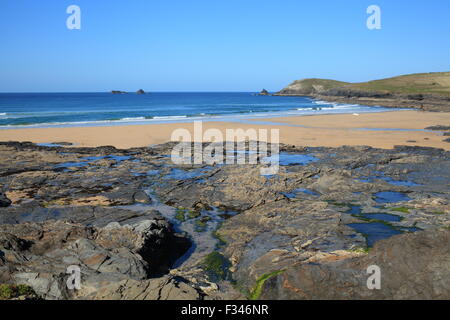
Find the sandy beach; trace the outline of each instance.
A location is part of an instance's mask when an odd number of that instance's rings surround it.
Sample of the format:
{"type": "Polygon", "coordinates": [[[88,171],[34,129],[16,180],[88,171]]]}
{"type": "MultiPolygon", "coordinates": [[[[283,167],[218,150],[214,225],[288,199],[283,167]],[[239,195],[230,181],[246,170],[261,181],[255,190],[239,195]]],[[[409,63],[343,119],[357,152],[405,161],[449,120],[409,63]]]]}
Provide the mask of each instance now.
{"type": "MultiPolygon", "coordinates": [[[[402,145],[434,147],[450,150],[450,143],[445,142],[441,132],[422,130],[427,127],[435,125],[450,125],[450,113],[442,113],[415,111],[391,111],[393,112],[370,113],[355,115],[349,114],[285,117],[281,117],[269,119],[250,119],[245,122],[225,122],[215,121],[203,122],[203,130],[217,128],[223,132],[227,129],[280,129],[280,142],[302,146],[316,146],[335,147],[345,145],[366,145],[379,148],[385,148],[389,149],[396,145],[402,145]]],[[[30,141],[36,143],[70,142],[81,147],[90,147],[110,145],[120,148],[141,147],[170,141],[171,135],[175,129],[184,128],[193,131],[193,123],[168,123],[164,124],[156,124],[113,126],[82,127],[42,128],[10,129],[0,130],[0,141],[30,141]]]]}

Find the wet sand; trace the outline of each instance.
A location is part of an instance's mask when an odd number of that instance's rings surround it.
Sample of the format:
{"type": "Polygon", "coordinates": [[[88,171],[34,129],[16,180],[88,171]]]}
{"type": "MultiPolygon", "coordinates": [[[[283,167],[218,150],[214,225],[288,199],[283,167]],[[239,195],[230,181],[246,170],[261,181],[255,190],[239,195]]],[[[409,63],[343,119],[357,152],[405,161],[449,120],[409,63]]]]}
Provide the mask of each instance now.
{"type": "MultiPolygon", "coordinates": [[[[441,132],[421,131],[425,128],[434,125],[443,125],[450,126],[450,113],[440,113],[417,111],[394,111],[378,113],[367,113],[358,115],[344,114],[283,117],[267,119],[258,119],[248,120],[244,123],[238,122],[225,122],[217,121],[203,122],[203,130],[214,128],[218,129],[225,135],[225,129],[280,129],[280,142],[302,146],[316,146],[335,147],[345,145],[365,145],[381,148],[392,148],[397,145],[421,146],[443,148],[450,151],[450,143],[445,142],[441,132]]],[[[29,141],[37,143],[71,142],[80,147],[110,145],[120,148],[141,147],[170,141],[172,132],[177,129],[184,128],[193,133],[193,123],[167,123],[165,124],[126,125],[87,127],[5,129],[0,130],[0,141],[29,141]]]]}

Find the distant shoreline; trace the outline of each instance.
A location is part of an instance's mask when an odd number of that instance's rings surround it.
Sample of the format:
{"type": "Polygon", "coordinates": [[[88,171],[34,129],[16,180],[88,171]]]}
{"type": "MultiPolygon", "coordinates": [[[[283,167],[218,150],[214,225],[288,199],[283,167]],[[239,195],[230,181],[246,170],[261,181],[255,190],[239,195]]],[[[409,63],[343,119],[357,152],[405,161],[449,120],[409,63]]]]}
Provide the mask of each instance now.
{"type": "Polygon", "coordinates": [[[380,98],[358,97],[333,96],[317,94],[307,96],[300,94],[282,94],[276,93],[272,96],[291,97],[308,97],[312,99],[323,100],[333,103],[343,103],[356,104],[368,106],[398,109],[417,109],[432,112],[450,112],[450,104],[446,101],[432,97],[419,101],[400,97],[394,98],[380,98]]]}

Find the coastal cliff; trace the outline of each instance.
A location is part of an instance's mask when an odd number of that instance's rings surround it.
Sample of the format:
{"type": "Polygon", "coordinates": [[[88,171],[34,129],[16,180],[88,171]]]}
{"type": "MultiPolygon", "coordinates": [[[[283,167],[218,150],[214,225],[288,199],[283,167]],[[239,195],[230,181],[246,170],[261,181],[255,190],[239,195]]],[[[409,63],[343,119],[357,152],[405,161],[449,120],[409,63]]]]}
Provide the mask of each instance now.
{"type": "Polygon", "coordinates": [[[275,94],[278,96],[311,96],[315,98],[329,101],[347,103],[353,103],[376,106],[381,106],[399,108],[415,108],[430,111],[450,112],[450,72],[440,72],[438,73],[431,73],[413,74],[384,79],[358,83],[351,83],[325,79],[309,79],[297,80],[275,94]]]}

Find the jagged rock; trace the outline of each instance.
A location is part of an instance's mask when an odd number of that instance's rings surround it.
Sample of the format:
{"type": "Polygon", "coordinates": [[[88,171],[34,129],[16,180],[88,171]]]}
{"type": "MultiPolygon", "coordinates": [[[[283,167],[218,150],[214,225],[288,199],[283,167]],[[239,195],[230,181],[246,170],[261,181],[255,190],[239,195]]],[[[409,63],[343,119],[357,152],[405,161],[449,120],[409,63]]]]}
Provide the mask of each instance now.
{"type": "Polygon", "coordinates": [[[62,142],[57,141],[59,142],[53,142],[50,144],[61,146],[72,146],[73,144],[74,143],[68,142],[60,141],[62,142]]]}
{"type": "Polygon", "coordinates": [[[47,211],[41,222],[32,222],[16,224],[3,224],[0,236],[0,258],[3,271],[2,278],[14,283],[25,284],[33,288],[38,295],[47,299],[68,299],[75,293],[66,289],[65,282],[68,277],[66,270],[69,265],[75,265],[81,268],[83,282],[89,283],[91,290],[120,281],[133,279],[140,282],[152,275],[160,275],[167,272],[172,263],[188,249],[191,243],[183,237],[175,235],[169,223],[155,213],[137,215],[133,212],[125,210],[106,210],[106,213],[117,213],[113,216],[101,216],[105,211],[86,210],[81,214],[80,209],[72,208],[71,212],[57,216],[47,211]],[[71,213],[75,219],[90,224],[84,225],[66,220],[71,213]],[[53,216],[61,220],[46,220],[53,216]]]}
{"type": "Polygon", "coordinates": [[[317,179],[317,181],[313,183],[310,187],[311,189],[319,191],[321,193],[333,192],[340,191],[351,190],[353,181],[352,177],[346,177],[341,174],[333,173],[335,174],[325,174],[317,179]]]}
{"type": "Polygon", "coordinates": [[[257,95],[261,95],[266,96],[271,94],[265,89],[264,89],[257,95]]]}
{"type": "Polygon", "coordinates": [[[257,279],[263,275],[274,271],[283,269],[296,262],[308,259],[317,251],[323,251],[327,252],[350,249],[354,246],[365,247],[365,239],[345,224],[351,221],[351,217],[329,209],[327,203],[310,201],[294,202],[285,200],[270,203],[253,208],[230,219],[225,221],[219,232],[227,241],[225,252],[233,264],[234,277],[242,287],[251,288],[257,279]]]}
{"type": "Polygon", "coordinates": [[[38,297],[48,300],[57,300],[66,299],[70,298],[71,294],[67,288],[66,283],[66,275],[62,272],[58,274],[44,272],[23,272],[12,274],[13,283],[26,285],[32,288],[36,293],[38,297]]]}
{"type": "Polygon", "coordinates": [[[139,95],[145,94],[145,91],[143,89],[139,89],[136,93],[139,95]]]}
{"type": "Polygon", "coordinates": [[[432,230],[402,235],[378,242],[368,255],[335,261],[335,260],[311,263],[301,263],[295,266],[288,268],[285,272],[271,278],[264,283],[261,298],[266,299],[450,299],[450,293],[450,234],[450,230],[432,230]],[[381,271],[381,289],[369,290],[367,286],[367,267],[377,265],[381,271]]]}
{"type": "Polygon", "coordinates": [[[141,190],[135,192],[133,196],[134,201],[136,202],[148,204],[152,202],[151,198],[145,192],[141,190]]]}
{"type": "Polygon", "coordinates": [[[83,296],[83,292],[78,293],[85,299],[104,300],[199,300],[203,297],[198,291],[188,284],[170,276],[164,276],[164,277],[142,281],[128,280],[119,281],[103,287],[91,294],[83,296]]]}
{"type": "Polygon", "coordinates": [[[11,200],[7,198],[7,196],[2,192],[0,192],[0,207],[7,207],[11,205],[11,200]]]}
{"type": "MultiPolygon", "coordinates": [[[[220,250],[240,288],[252,290],[261,277],[282,270],[289,270],[300,263],[322,264],[361,258],[366,247],[366,239],[347,224],[368,222],[364,214],[386,214],[399,220],[387,222],[392,228],[419,228],[424,230],[450,226],[448,182],[450,175],[449,152],[441,149],[399,146],[389,151],[367,147],[311,148],[280,145],[281,152],[300,157],[313,155],[318,161],[305,164],[282,165],[276,176],[261,176],[260,165],[175,165],[169,160],[174,142],[146,148],[122,150],[111,147],[87,148],[53,148],[37,146],[31,143],[0,142],[0,185],[14,206],[0,208],[0,281],[7,283],[31,283],[46,299],[101,298],[97,293],[104,292],[104,297],[130,298],[134,296],[158,298],[149,293],[145,286],[177,290],[175,285],[199,288],[211,298],[235,297],[229,282],[213,283],[203,265],[203,258],[213,250],[220,250]],[[173,219],[176,207],[184,215],[185,221],[176,225],[192,237],[196,244],[174,269],[173,262],[192,245],[184,235],[174,233],[167,220],[151,208],[157,208],[168,219],[173,219]],[[82,292],[67,291],[62,285],[67,278],[66,269],[68,265],[82,265],[82,292]],[[376,204],[376,192],[400,192],[411,199],[400,203],[376,204]],[[194,228],[196,222],[207,225],[205,233],[194,228]],[[209,231],[221,225],[214,235],[221,241],[216,242],[209,231]],[[352,214],[355,206],[359,207],[362,215],[352,214]],[[127,209],[111,207],[115,205],[132,205],[127,209]],[[165,277],[170,268],[171,279],[165,277]],[[120,287],[127,292],[122,297],[120,287]],[[179,276],[190,282],[179,281],[179,276]],[[417,185],[408,185],[411,179],[417,185]]],[[[434,279],[422,284],[432,287],[434,279]]]]}
{"type": "Polygon", "coordinates": [[[116,208],[87,206],[75,207],[65,207],[43,208],[39,206],[26,206],[23,205],[14,207],[1,209],[0,220],[0,224],[19,224],[29,222],[44,222],[51,219],[58,220],[66,220],[85,225],[90,225],[98,227],[103,227],[112,222],[118,222],[122,224],[132,223],[138,221],[147,220],[164,220],[156,210],[149,210],[142,212],[127,210],[116,208]]]}
{"type": "Polygon", "coordinates": [[[427,127],[424,129],[428,130],[441,131],[448,131],[450,130],[450,126],[440,125],[436,125],[434,126],[427,127]]]}

